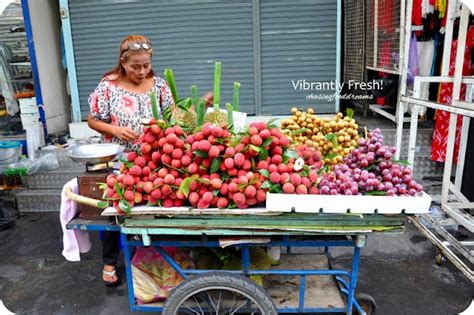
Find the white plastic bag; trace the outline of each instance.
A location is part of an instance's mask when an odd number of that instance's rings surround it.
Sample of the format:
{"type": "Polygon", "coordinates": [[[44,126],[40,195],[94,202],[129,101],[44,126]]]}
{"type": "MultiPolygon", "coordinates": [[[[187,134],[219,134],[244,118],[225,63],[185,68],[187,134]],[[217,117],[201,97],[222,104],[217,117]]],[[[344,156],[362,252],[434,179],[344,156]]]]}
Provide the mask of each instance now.
{"type": "Polygon", "coordinates": [[[28,175],[36,174],[37,173],[44,172],[52,170],[59,168],[59,162],[56,153],[47,153],[36,159],[32,161],[31,165],[28,168],[28,175]]]}

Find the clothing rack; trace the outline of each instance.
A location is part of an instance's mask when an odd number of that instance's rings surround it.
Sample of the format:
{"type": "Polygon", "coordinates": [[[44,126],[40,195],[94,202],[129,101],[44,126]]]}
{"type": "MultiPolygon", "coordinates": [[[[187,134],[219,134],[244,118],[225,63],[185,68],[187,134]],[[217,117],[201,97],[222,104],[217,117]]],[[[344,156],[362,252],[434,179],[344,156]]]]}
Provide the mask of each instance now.
{"type": "MultiPolygon", "coordinates": [[[[470,202],[461,189],[467,143],[470,118],[474,118],[474,104],[472,100],[474,77],[463,77],[464,52],[469,24],[470,9],[456,0],[451,0],[448,5],[445,40],[441,76],[435,77],[415,77],[413,95],[408,95],[406,87],[407,63],[402,74],[403,85],[399,97],[400,101],[398,111],[402,114],[407,106],[413,106],[410,124],[410,131],[408,155],[408,161],[412,166],[415,158],[418,116],[421,106],[450,112],[447,148],[440,199],[440,204],[445,213],[456,221],[468,231],[470,240],[459,240],[448,231],[435,219],[427,215],[420,216],[413,219],[414,223],[427,238],[438,248],[437,263],[441,263],[443,256],[447,258],[461,270],[474,283],[474,272],[472,266],[474,262],[474,244],[473,240],[474,224],[474,219],[471,213],[474,208],[474,202],[470,202]],[[429,83],[453,83],[452,103],[448,105],[428,100],[423,86],[429,83]],[[460,16],[458,41],[456,53],[454,76],[449,77],[449,69],[454,27],[454,20],[460,16]],[[461,140],[457,164],[455,171],[454,182],[451,181],[458,114],[463,117],[462,122],[461,140]],[[460,100],[461,84],[466,84],[466,95],[465,100],[460,100]],[[422,222],[431,222],[432,230],[422,222]]],[[[402,142],[403,122],[398,121],[396,145],[398,150],[395,158],[399,159],[402,142]]],[[[408,33],[405,39],[405,58],[407,61],[410,38],[408,33]]],[[[407,28],[410,26],[407,18],[407,28]]],[[[411,12],[406,15],[411,17],[411,12]]]]}

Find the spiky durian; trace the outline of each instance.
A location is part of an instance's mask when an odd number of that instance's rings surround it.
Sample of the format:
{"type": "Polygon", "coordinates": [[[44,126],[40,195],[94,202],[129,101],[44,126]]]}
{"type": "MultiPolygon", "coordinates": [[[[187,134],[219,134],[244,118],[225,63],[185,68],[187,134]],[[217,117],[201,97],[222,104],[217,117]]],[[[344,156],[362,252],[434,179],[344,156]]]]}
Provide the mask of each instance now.
{"type": "Polygon", "coordinates": [[[204,122],[209,122],[215,125],[223,126],[227,126],[228,123],[227,114],[226,112],[222,112],[218,110],[213,110],[206,114],[204,118],[204,122]]]}
{"type": "Polygon", "coordinates": [[[214,255],[207,253],[208,254],[204,253],[199,255],[196,261],[196,269],[203,269],[218,270],[222,268],[222,265],[219,259],[214,255]]]}
{"type": "Polygon", "coordinates": [[[192,128],[190,129],[196,128],[197,124],[197,115],[194,111],[190,110],[187,111],[180,108],[178,108],[173,111],[172,116],[172,117],[177,123],[178,124],[183,127],[192,128]]]}

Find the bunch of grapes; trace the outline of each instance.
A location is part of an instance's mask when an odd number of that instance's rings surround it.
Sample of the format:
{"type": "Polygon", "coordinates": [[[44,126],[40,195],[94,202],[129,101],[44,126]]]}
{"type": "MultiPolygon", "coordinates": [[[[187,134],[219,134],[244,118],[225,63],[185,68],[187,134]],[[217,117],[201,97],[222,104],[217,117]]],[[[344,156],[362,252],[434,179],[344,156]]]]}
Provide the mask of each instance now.
{"type": "Polygon", "coordinates": [[[366,139],[359,139],[359,147],[353,150],[350,155],[344,158],[345,164],[337,165],[333,168],[334,173],[324,175],[319,186],[321,194],[341,194],[350,195],[375,193],[390,196],[414,196],[423,190],[423,187],[412,178],[412,172],[410,168],[402,165],[392,160],[397,148],[383,145],[383,137],[380,132],[380,129],[376,128],[373,132],[369,132],[366,139]]]}

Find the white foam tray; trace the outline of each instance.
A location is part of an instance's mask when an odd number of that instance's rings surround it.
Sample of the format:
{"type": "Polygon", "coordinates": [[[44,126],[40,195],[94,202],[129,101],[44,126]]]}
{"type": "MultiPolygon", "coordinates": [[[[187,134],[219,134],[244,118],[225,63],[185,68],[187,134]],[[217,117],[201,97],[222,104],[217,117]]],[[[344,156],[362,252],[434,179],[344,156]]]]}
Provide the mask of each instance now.
{"type": "Polygon", "coordinates": [[[267,211],[273,212],[285,212],[314,213],[344,213],[369,214],[377,213],[384,214],[397,214],[401,213],[410,214],[428,213],[431,202],[431,197],[423,191],[417,196],[404,197],[394,196],[361,196],[331,195],[304,195],[267,193],[266,207],[267,211]]]}

